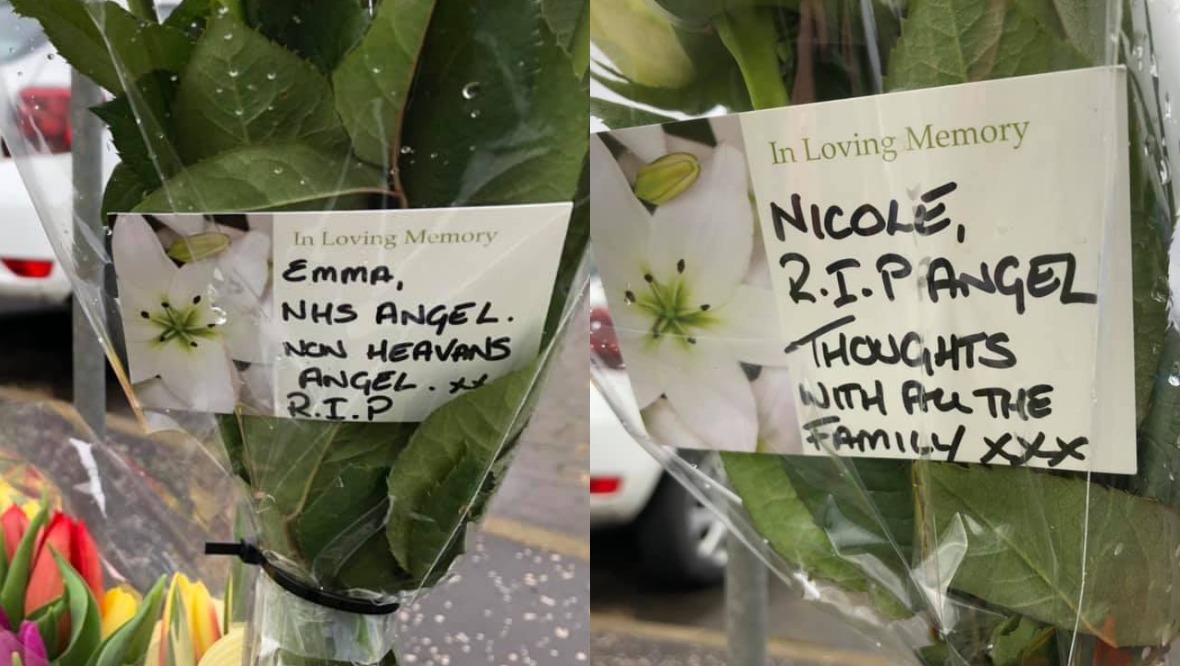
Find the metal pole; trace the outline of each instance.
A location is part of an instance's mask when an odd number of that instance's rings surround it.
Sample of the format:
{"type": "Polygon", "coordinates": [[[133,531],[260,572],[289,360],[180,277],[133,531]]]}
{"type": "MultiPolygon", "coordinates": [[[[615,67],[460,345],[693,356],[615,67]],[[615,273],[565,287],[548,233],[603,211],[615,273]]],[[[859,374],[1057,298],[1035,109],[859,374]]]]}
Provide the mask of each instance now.
{"type": "MultiPolygon", "coordinates": [[[[80,278],[87,284],[101,285],[103,266],[100,249],[94,244],[104,238],[101,216],[102,180],[102,128],[98,119],[89,109],[103,101],[100,87],[74,70],[71,83],[72,101],[71,117],[72,129],[72,173],[74,197],[74,209],[72,242],[75,266],[80,278]]],[[[99,439],[105,437],[106,390],[105,357],[99,338],[92,329],[81,304],[85,294],[76,294],[73,300],[73,374],[74,406],[99,439]]]]}
{"type": "Polygon", "coordinates": [[[767,664],[768,616],[768,572],[764,563],[739,539],[731,532],[728,537],[727,547],[728,555],[726,570],[726,617],[730,666],[763,666],[767,664]]]}

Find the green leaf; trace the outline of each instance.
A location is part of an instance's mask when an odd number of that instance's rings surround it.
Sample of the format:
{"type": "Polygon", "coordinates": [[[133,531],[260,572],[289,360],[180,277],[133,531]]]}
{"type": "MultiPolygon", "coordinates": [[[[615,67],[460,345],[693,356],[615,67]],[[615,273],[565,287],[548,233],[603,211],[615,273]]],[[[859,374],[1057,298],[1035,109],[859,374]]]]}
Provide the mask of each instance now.
{"type": "Polygon", "coordinates": [[[38,630],[45,644],[48,658],[55,662],[67,646],[67,637],[61,635],[65,626],[69,611],[69,606],[66,598],[62,597],[51,602],[33,612],[25,621],[30,622],[37,626],[38,630]]]}
{"type": "MultiPolygon", "coordinates": [[[[911,615],[902,599],[908,595],[906,582],[896,577],[891,581],[883,581],[870,572],[880,567],[880,560],[874,559],[863,569],[857,558],[865,549],[847,541],[838,544],[833,540],[864,533],[864,528],[872,525],[841,525],[833,523],[839,511],[834,509],[824,522],[815,518],[791,477],[791,468],[798,462],[828,462],[823,460],[810,461],[773,455],[727,453],[722,455],[729,480],[743,501],[743,505],[758,530],[787,562],[802,569],[815,578],[833,583],[849,591],[868,593],[883,614],[897,618],[911,615]]],[[[830,488],[837,489],[845,481],[832,481],[830,488]]],[[[878,531],[868,541],[878,542],[882,539],[878,531]]],[[[822,470],[817,467],[812,473],[821,474],[822,470]]],[[[887,571],[894,568],[890,562],[887,571]]]]}
{"type": "Polygon", "coordinates": [[[440,0],[437,4],[410,104],[402,144],[412,152],[400,156],[402,185],[412,207],[537,203],[571,200],[575,194],[588,146],[587,80],[573,76],[569,58],[553,40],[534,0],[499,0],[474,3],[469,0],[440,0]]]}
{"type": "Polygon", "coordinates": [[[539,380],[539,361],[456,398],[431,414],[412,435],[406,448],[398,458],[388,478],[388,493],[392,502],[387,534],[390,550],[402,566],[416,576],[425,577],[438,568],[435,564],[450,565],[443,557],[463,535],[456,533],[469,517],[472,502],[478,500],[486,476],[501,453],[512,444],[526,424],[531,408],[529,403],[539,380]]]}
{"type": "Polygon", "coordinates": [[[240,416],[235,429],[241,446],[239,457],[253,492],[264,499],[257,506],[264,546],[296,565],[319,584],[339,589],[342,575],[353,574],[352,581],[369,583],[356,587],[394,592],[381,586],[405,577],[396,570],[359,570],[355,564],[374,535],[384,537],[383,521],[389,504],[384,481],[400,452],[404,449],[416,424],[347,423],[240,416]]]}
{"type": "Polygon", "coordinates": [[[106,123],[123,164],[134,171],[139,182],[153,188],[160,186],[161,180],[178,172],[182,167],[173,147],[176,134],[171,109],[177,88],[173,75],[162,72],[154,72],[138,80],[131,89],[112,100],[93,108],[93,112],[106,123]]]}
{"type": "Polygon", "coordinates": [[[76,69],[113,93],[123,92],[122,74],[129,81],[134,81],[153,71],[179,72],[187,62],[192,46],[185,33],[170,27],[138,20],[116,3],[91,4],[72,0],[14,0],[12,4],[17,13],[38,20],[58,52],[76,69]]]}
{"type": "Polygon", "coordinates": [[[410,88],[434,7],[434,0],[384,0],[380,5],[365,36],[357,46],[347,54],[332,76],[337,108],[351,138],[354,150],[361,159],[387,170],[395,163],[410,88]]]}
{"type": "Polygon", "coordinates": [[[53,555],[64,580],[65,588],[65,596],[68,601],[70,621],[70,638],[63,652],[54,662],[55,666],[85,666],[101,641],[101,619],[97,602],[87,584],[66,560],[54,550],[53,555]]]}
{"type": "Polygon", "coordinates": [[[1180,513],[1155,502],[1088,483],[1083,479],[1057,476],[1020,468],[961,467],[942,463],[916,463],[924,468],[916,491],[927,519],[922,524],[924,542],[935,543],[940,535],[957,524],[965,528],[969,547],[951,582],[952,589],[976,596],[991,605],[1004,608],[1057,627],[1070,628],[1076,626],[1113,646],[1152,645],[1169,642],[1180,633],[1180,588],[1159,584],[1173,576],[1180,547],[1180,513]]]}
{"type": "Polygon", "coordinates": [[[913,89],[1079,68],[1091,64],[1082,52],[1047,29],[1030,13],[1012,0],[981,2],[974,0],[913,0],[909,5],[907,19],[903,22],[902,35],[892,55],[886,85],[888,90],[913,89]]]}
{"type": "Polygon", "coordinates": [[[570,58],[574,74],[580,77],[586,70],[589,63],[590,0],[541,0],[542,14],[557,42],[570,58]]]}
{"type": "Polygon", "coordinates": [[[370,22],[372,4],[364,0],[248,0],[245,4],[246,19],[248,24],[269,38],[317,66],[323,73],[330,74],[348,52],[362,39],[370,22]]]}
{"type": "Polygon", "coordinates": [[[141,181],[133,169],[121,163],[116,165],[107,183],[102,204],[102,219],[106,222],[111,213],[132,211],[152,191],[153,187],[141,181]]]}
{"type": "Polygon", "coordinates": [[[710,23],[717,17],[727,12],[757,7],[772,7],[784,10],[798,11],[802,0],[655,0],[657,4],[679,23],[691,27],[701,27],[710,23]]]}
{"type": "Polygon", "coordinates": [[[245,148],[223,154],[185,169],[148,196],[134,210],[138,212],[184,212],[229,211],[244,212],[310,205],[314,202],[331,201],[347,195],[384,192],[383,173],[348,157],[324,152],[304,144],[290,143],[245,148]]]}
{"type": "Polygon", "coordinates": [[[164,597],[168,580],[166,576],[161,576],[145,596],[133,617],[103,642],[86,663],[86,666],[133,666],[142,663],[164,605],[164,597]]]}
{"type": "Polygon", "coordinates": [[[0,605],[12,626],[17,626],[25,616],[24,609],[25,596],[32,567],[39,535],[49,516],[48,502],[42,502],[42,508],[31,521],[14,554],[6,577],[0,590],[0,605]]]}
{"type": "Polygon", "coordinates": [[[295,142],[334,154],[346,151],[348,139],[332,102],[332,92],[328,80],[311,65],[236,21],[228,15],[213,18],[195,49],[182,78],[173,110],[181,154],[188,165],[232,150],[250,147],[268,147],[295,142]]]}
{"type": "Polygon", "coordinates": [[[600,119],[611,130],[653,124],[661,124],[676,121],[672,117],[639,109],[631,106],[597,98],[590,98],[591,115],[600,119]]]}
{"type": "Polygon", "coordinates": [[[1139,451],[1139,472],[1131,489],[1138,495],[1155,499],[1174,508],[1180,508],[1180,410],[1180,332],[1170,326],[1166,333],[1157,376],[1151,402],[1151,412],[1142,424],[1139,451]]]}
{"type": "Polygon", "coordinates": [[[990,643],[991,662],[995,666],[1024,666],[1028,664],[1049,664],[1058,662],[1057,656],[1056,631],[1055,627],[1048,627],[1027,618],[1016,616],[997,627],[992,635],[990,643]]]}
{"type": "Polygon", "coordinates": [[[198,35],[204,31],[207,21],[213,10],[213,0],[183,0],[164,21],[164,25],[194,36],[198,35]]]}

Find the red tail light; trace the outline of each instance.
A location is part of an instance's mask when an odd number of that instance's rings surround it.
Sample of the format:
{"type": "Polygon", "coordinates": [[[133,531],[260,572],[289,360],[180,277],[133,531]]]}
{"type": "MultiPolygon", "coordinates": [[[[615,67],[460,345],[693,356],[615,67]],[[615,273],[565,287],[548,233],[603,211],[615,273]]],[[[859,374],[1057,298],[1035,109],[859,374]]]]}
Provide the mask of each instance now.
{"type": "Polygon", "coordinates": [[[624,364],[609,311],[605,308],[601,307],[592,309],[590,320],[590,336],[591,352],[610,368],[615,369],[622,368],[624,364]]]}
{"type": "Polygon", "coordinates": [[[19,277],[40,279],[48,277],[52,273],[53,267],[53,262],[44,260],[4,259],[0,259],[0,262],[10,271],[19,277]]]}
{"type": "Polygon", "coordinates": [[[22,136],[37,147],[55,154],[67,153],[71,151],[72,131],[70,121],[71,91],[67,88],[47,88],[34,87],[22,90],[20,94],[19,125],[22,136]]]}
{"type": "Polygon", "coordinates": [[[592,495],[613,494],[618,492],[621,487],[621,479],[617,477],[592,477],[590,481],[590,492],[592,495]]]}

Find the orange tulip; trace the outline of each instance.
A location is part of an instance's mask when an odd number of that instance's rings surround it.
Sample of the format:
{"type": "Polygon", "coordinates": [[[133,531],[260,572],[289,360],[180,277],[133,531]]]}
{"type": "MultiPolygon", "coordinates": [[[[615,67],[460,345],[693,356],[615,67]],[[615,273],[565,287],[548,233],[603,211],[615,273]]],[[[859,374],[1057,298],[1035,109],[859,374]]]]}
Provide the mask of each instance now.
{"type": "Polygon", "coordinates": [[[60,512],[55,512],[44,532],[39,539],[33,560],[33,565],[26,593],[25,612],[29,614],[62,597],[64,593],[64,581],[52,553],[53,549],[70,563],[88,585],[97,599],[103,597],[103,575],[101,562],[96,545],[84,523],[73,519],[60,512]]]}
{"type": "Polygon", "coordinates": [[[0,516],[0,526],[3,530],[7,559],[10,563],[24,533],[28,530],[30,519],[20,507],[13,505],[0,516]]]}

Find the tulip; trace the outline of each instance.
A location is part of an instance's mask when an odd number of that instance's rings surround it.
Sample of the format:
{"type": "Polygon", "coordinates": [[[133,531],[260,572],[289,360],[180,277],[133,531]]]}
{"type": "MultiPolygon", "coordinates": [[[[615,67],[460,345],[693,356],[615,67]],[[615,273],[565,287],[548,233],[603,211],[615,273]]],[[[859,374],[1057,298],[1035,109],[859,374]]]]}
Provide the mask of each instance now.
{"type": "Polygon", "coordinates": [[[140,605],[140,601],[137,595],[122,587],[116,587],[107,591],[101,601],[101,615],[102,637],[106,639],[134,617],[140,605]]]}
{"type": "Polygon", "coordinates": [[[222,636],[220,621],[220,609],[203,583],[191,581],[183,574],[174,574],[167,597],[162,620],[156,629],[152,643],[149,648],[145,666],[196,666],[210,649],[222,636]]]}
{"type": "Polygon", "coordinates": [[[96,545],[84,523],[73,519],[60,512],[55,512],[43,534],[39,537],[25,598],[25,613],[28,615],[64,596],[64,583],[61,572],[53,556],[54,550],[71,565],[88,585],[96,598],[103,597],[103,579],[102,566],[96,545]]]}
{"type": "Polygon", "coordinates": [[[7,625],[6,619],[0,632],[0,666],[49,666],[49,661],[46,647],[39,631],[34,623],[28,622],[22,623],[19,632],[13,632],[7,625]]]}
{"type": "Polygon", "coordinates": [[[7,509],[0,518],[0,528],[3,528],[7,561],[11,561],[21,539],[28,528],[30,517],[21,508],[14,504],[7,509]]]}
{"type": "Polygon", "coordinates": [[[231,629],[208,650],[199,662],[197,666],[240,666],[243,662],[242,658],[245,641],[245,632],[244,625],[237,625],[231,629]]]}

